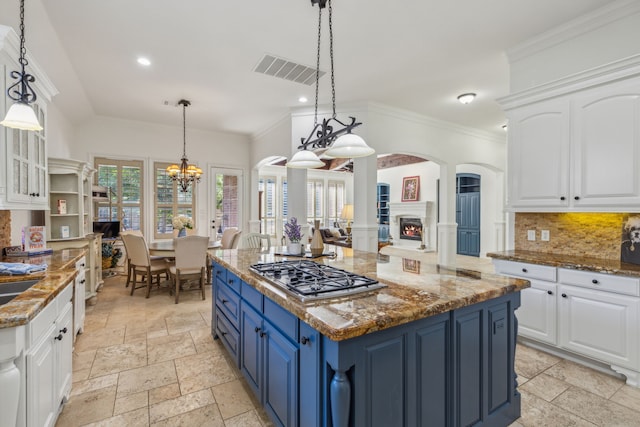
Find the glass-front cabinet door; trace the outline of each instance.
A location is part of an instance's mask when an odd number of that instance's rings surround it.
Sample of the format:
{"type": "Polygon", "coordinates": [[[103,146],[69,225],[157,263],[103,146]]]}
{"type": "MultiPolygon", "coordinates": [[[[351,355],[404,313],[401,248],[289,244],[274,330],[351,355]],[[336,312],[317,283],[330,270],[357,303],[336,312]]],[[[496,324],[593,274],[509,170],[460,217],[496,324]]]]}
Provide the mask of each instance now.
{"type": "MultiPolygon", "coordinates": [[[[38,132],[7,128],[7,202],[14,208],[24,207],[29,208],[39,207],[46,208],[48,199],[46,137],[44,129],[38,132]]],[[[45,111],[36,104],[34,110],[41,124],[45,127],[45,111]]]]}

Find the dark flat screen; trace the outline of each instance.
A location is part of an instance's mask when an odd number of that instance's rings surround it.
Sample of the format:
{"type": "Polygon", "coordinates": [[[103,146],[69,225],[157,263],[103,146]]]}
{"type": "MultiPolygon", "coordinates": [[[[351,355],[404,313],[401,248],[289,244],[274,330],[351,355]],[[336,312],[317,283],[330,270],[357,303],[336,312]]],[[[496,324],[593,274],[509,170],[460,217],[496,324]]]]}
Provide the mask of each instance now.
{"type": "Polygon", "coordinates": [[[98,222],[93,222],[93,233],[102,233],[104,238],[114,238],[119,236],[120,228],[120,221],[102,221],[98,222]]]}

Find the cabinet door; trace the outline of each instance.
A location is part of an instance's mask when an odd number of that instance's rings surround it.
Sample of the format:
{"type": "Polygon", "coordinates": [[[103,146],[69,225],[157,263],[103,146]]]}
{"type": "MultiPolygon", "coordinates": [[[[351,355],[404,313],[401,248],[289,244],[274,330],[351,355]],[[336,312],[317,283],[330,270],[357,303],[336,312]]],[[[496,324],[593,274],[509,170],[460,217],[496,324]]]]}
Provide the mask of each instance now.
{"type": "MultiPolygon", "coordinates": [[[[37,206],[46,207],[48,199],[47,178],[47,158],[44,131],[36,132],[8,128],[6,133],[7,137],[7,201],[17,207],[30,207],[37,206]]],[[[34,110],[40,121],[44,125],[44,112],[40,106],[34,104],[34,110]]]]}
{"type": "Polygon", "coordinates": [[[320,377],[321,373],[320,352],[320,333],[302,321],[300,323],[300,356],[299,391],[299,408],[300,420],[299,424],[302,426],[309,426],[320,425],[320,418],[321,410],[320,406],[322,399],[320,387],[321,381],[320,377]]]}
{"type": "Polygon", "coordinates": [[[530,280],[532,286],[521,291],[521,306],[517,309],[516,314],[518,321],[518,334],[530,338],[551,344],[556,345],[557,341],[556,332],[557,328],[556,315],[556,284],[537,280],[530,280]]]}
{"type": "Polygon", "coordinates": [[[85,316],[85,303],[86,281],[86,272],[84,267],[86,262],[83,257],[83,261],[79,267],[77,276],[75,280],[75,284],[73,306],[74,311],[73,322],[73,335],[75,341],[75,335],[83,332],[85,316]]]}
{"type": "Polygon", "coordinates": [[[573,118],[574,134],[573,138],[574,184],[572,203],[576,206],[601,206],[605,205],[622,206],[640,206],[640,80],[635,80],[611,84],[586,91],[577,98],[573,105],[573,118]]]}
{"type": "Polygon", "coordinates": [[[638,328],[640,305],[640,298],[627,296],[564,285],[560,285],[557,291],[561,294],[559,300],[559,344],[563,347],[595,358],[602,361],[637,370],[638,356],[638,328]]]}
{"type": "Polygon", "coordinates": [[[47,155],[46,148],[45,133],[46,128],[44,108],[39,104],[33,104],[34,111],[40,123],[45,129],[37,132],[29,132],[28,136],[30,140],[29,148],[30,172],[30,183],[31,205],[36,204],[46,206],[48,203],[48,189],[47,185],[48,177],[47,155]]]}
{"type": "Polygon", "coordinates": [[[27,206],[31,203],[30,187],[30,161],[28,131],[10,128],[6,128],[7,142],[7,200],[12,203],[19,203],[27,206]]]}
{"type": "Polygon", "coordinates": [[[57,368],[56,375],[56,383],[54,407],[54,412],[64,399],[68,398],[71,389],[72,379],[72,359],[73,337],[73,323],[72,319],[73,307],[71,302],[67,302],[60,315],[56,323],[55,338],[54,338],[56,354],[56,364],[57,368]]]}
{"type": "Polygon", "coordinates": [[[256,396],[260,396],[260,391],[262,387],[262,366],[261,362],[262,358],[262,339],[261,334],[264,334],[262,322],[262,316],[246,304],[242,304],[240,314],[241,318],[240,323],[241,354],[240,361],[241,370],[250,388],[252,389],[256,396]]]}
{"type": "Polygon", "coordinates": [[[264,379],[263,402],[265,408],[280,424],[290,427],[298,426],[298,348],[266,321],[264,325],[265,333],[263,337],[264,351],[263,361],[264,365],[264,379]]]}
{"type": "Polygon", "coordinates": [[[55,383],[56,373],[56,346],[58,342],[54,340],[55,332],[55,325],[51,324],[50,328],[42,335],[42,339],[35,345],[31,347],[26,356],[27,372],[29,372],[27,379],[26,405],[27,413],[27,427],[35,427],[51,426],[54,424],[57,406],[54,402],[57,400],[55,383]]]}
{"type": "Polygon", "coordinates": [[[569,104],[567,100],[553,100],[522,108],[508,114],[509,121],[508,154],[509,167],[508,171],[509,197],[508,204],[513,207],[563,207],[569,204],[569,145],[570,139],[569,104]]]}

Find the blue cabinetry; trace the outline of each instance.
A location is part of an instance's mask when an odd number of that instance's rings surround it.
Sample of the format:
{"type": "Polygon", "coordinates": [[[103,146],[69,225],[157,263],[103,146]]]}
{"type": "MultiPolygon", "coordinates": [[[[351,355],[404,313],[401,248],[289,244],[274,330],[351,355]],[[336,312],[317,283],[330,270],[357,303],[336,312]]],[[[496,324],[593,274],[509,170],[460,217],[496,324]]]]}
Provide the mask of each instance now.
{"type": "Polygon", "coordinates": [[[520,401],[514,368],[516,329],[514,312],[520,304],[520,296],[518,292],[455,310],[343,341],[334,341],[323,335],[245,282],[229,283],[229,279],[239,280],[238,276],[228,271],[217,274],[214,262],[214,281],[216,300],[214,307],[215,331],[231,354],[237,358],[241,372],[275,424],[285,426],[379,427],[396,426],[506,426],[520,415],[520,401]],[[234,326],[235,310],[228,307],[234,295],[239,302],[238,327],[234,326]]]}
{"type": "Polygon", "coordinates": [[[233,358],[250,388],[262,403],[266,411],[277,426],[320,425],[319,392],[319,336],[317,332],[233,274],[213,262],[214,303],[213,308],[213,334],[219,338],[233,358]],[[305,380],[305,390],[299,390],[301,378],[305,380]],[[300,337],[299,328],[303,328],[305,334],[300,337]],[[300,408],[305,410],[300,416],[300,408]]]}
{"type": "Polygon", "coordinates": [[[379,226],[378,239],[379,242],[387,242],[389,239],[389,228],[390,208],[389,204],[390,200],[390,185],[385,183],[377,183],[377,218],[379,226]]]}

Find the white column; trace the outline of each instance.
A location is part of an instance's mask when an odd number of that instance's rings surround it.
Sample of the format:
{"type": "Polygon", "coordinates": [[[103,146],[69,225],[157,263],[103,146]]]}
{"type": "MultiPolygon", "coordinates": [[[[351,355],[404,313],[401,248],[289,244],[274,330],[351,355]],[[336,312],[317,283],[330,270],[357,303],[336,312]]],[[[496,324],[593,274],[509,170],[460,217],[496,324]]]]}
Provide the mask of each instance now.
{"type": "Polygon", "coordinates": [[[438,224],[438,264],[442,266],[455,266],[457,247],[456,199],[456,170],[455,165],[440,165],[440,201],[439,205],[440,213],[440,221],[438,224]]]}
{"type": "Polygon", "coordinates": [[[352,248],[370,252],[377,252],[378,246],[378,226],[376,220],[376,210],[377,158],[375,154],[370,156],[354,159],[353,181],[354,197],[353,203],[354,207],[354,219],[352,227],[352,248]]]}
{"type": "Polygon", "coordinates": [[[505,176],[504,172],[496,172],[496,207],[495,205],[496,212],[496,220],[494,224],[494,251],[505,251],[505,234],[506,230],[505,209],[506,202],[505,197],[505,176]]]}
{"type": "Polygon", "coordinates": [[[287,196],[288,218],[296,217],[299,223],[302,227],[301,231],[303,235],[302,244],[306,244],[311,236],[310,233],[310,228],[307,223],[307,213],[306,209],[307,193],[307,169],[301,169],[287,168],[287,196]]]}

